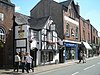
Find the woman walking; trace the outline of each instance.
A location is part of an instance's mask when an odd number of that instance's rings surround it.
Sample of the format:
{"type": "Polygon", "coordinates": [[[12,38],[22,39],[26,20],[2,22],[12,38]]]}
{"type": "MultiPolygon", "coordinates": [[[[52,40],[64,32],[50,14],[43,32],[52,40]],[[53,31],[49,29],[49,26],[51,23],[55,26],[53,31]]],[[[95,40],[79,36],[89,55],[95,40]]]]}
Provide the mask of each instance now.
{"type": "Polygon", "coordinates": [[[31,57],[29,53],[26,53],[26,70],[28,74],[30,69],[30,68],[32,61],[33,58],[31,57]]]}
{"type": "Polygon", "coordinates": [[[21,63],[22,73],[24,73],[25,65],[25,58],[26,60],[25,53],[23,52],[21,52],[21,63]]]}
{"type": "Polygon", "coordinates": [[[20,59],[19,53],[16,53],[15,58],[14,69],[14,73],[17,68],[17,73],[19,71],[20,59]]]}

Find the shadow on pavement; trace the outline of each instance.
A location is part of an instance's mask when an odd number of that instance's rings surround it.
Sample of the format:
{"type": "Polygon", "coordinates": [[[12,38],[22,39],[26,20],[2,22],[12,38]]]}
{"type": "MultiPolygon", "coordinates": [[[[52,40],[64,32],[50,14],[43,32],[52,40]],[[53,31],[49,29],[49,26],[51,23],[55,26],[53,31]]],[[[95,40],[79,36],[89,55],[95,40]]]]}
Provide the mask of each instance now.
{"type": "Polygon", "coordinates": [[[4,75],[2,74],[6,75],[4,74],[13,75],[22,75],[22,73],[14,72],[3,72],[0,74],[4,75]]]}

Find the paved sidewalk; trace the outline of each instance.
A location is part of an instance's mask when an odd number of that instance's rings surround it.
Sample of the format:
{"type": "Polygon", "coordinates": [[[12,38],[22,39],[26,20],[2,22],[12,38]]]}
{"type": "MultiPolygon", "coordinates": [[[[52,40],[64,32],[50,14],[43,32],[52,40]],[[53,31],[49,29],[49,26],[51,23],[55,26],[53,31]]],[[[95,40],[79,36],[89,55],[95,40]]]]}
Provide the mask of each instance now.
{"type": "MultiPolygon", "coordinates": [[[[79,61],[77,60],[68,60],[64,63],[55,64],[49,65],[48,65],[36,67],[34,69],[34,73],[30,72],[29,74],[25,73],[21,73],[21,69],[19,73],[15,72],[14,73],[12,69],[9,70],[1,69],[0,70],[0,75],[30,75],[37,74],[42,72],[49,71],[63,67],[64,67],[68,66],[73,65],[79,61]]],[[[95,56],[93,57],[85,59],[88,60],[86,61],[90,60],[100,57],[100,56],[95,56]]]]}
{"type": "MultiPolygon", "coordinates": [[[[34,69],[34,72],[35,74],[47,71],[57,69],[63,67],[65,67],[71,65],[75,65],[73,64],[78,63],[79,60],[68,60],[64,63],[62,63],[49,65],[37,67],[34,69]]],[[[95,57],[87,58],[86,59],[87,61],[90,60],[100,57],[98,56],[93,56],[95,57]]]]}

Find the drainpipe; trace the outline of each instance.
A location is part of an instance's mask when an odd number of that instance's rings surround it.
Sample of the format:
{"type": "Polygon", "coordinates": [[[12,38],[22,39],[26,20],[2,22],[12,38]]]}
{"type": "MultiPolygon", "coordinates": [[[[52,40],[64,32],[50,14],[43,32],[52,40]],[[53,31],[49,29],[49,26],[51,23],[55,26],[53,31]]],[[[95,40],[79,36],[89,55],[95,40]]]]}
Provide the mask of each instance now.
{"type": "Polygon", "coordinates": [[[80,43],[81,41],[81,30],[80,19],[80,15],[79,17],[79,29],[80,33],[79,31],[80,37],[80,43]]]}
{"type": "Polygon", "coordinates": [[[14,60],[15,52],[15,24],[14,26],[15,22],[15,16],[13,16],[13,67],[14,65],[14,61],[15,59],[14,60]]]}

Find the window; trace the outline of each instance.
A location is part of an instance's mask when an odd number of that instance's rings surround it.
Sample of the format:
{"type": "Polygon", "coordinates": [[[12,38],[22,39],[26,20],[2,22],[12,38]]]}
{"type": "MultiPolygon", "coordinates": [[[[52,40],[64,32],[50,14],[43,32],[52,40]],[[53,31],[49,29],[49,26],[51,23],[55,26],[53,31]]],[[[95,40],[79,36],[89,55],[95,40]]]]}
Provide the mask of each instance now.
{"type": "Polygon", "coordinates": [[[47,39],[50,40],[52,40],[52,36],[51,32],[48,32],[47,38],[48,37],[47,39]]]}
{"type": "Polygon", "coordinates": [[[66,36],[69,36],[69,24],[67,22],[66,27],[66,36]]]}
{"type": "Polygon", "coordinates": [[[2,13],[0,13],[0,21],[3,21],[4,19],[4,14],[2,13]]]}
{"type": "Polygon", "coordinates": [[[1,27],[0,29],[0,40],[5,41],[5,33],[3,29],[1,27]]]}
{"type": "Polygon", "coordinates": [[[71,36],[74,37],[75,36],[73,27],[71,30],[71,36]]]}
{"type": "Polygon", "coordinates": [[[76,27],[76,38],[78,38],[78,27],[76,27]]]}
{"type": "Polygon", "coordinates": [[[69,9],[69,12],[71,18],[71,9],[69,9]]]}

